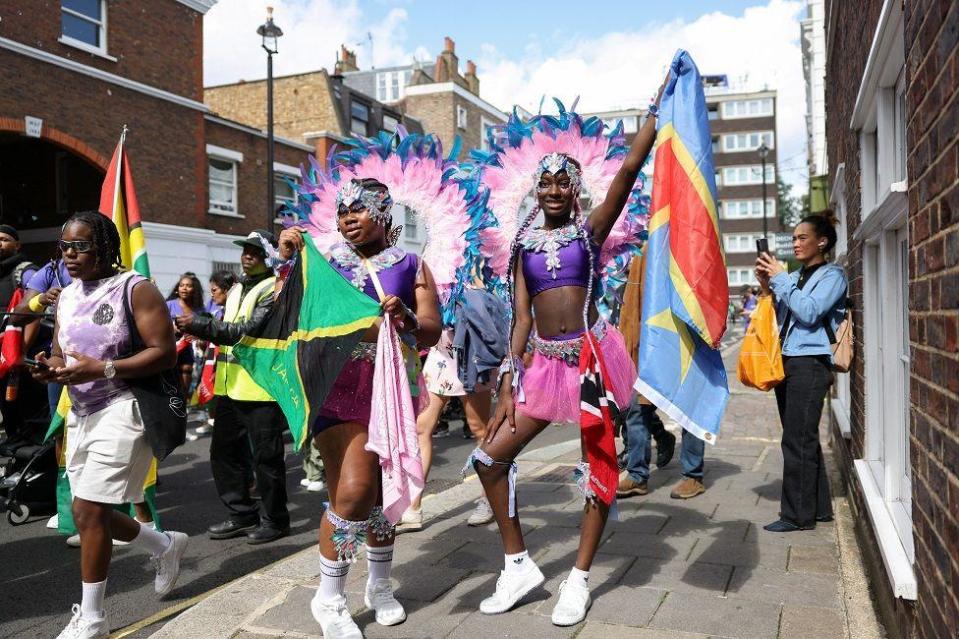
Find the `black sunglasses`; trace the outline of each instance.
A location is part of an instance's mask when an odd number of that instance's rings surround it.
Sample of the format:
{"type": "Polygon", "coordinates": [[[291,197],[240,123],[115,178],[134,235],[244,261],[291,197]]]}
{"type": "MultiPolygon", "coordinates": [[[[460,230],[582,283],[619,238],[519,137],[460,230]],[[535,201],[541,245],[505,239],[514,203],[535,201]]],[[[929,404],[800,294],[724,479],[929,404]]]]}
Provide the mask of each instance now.
{"type": "Polygon", "coordinates": [[[93,241],[84,240],[72,241],[58,240],[58,246],[61,252],[65,253],[69,250],[73,250],[77,253],[88,253],[93,251],[94,245],[93,241]]]}

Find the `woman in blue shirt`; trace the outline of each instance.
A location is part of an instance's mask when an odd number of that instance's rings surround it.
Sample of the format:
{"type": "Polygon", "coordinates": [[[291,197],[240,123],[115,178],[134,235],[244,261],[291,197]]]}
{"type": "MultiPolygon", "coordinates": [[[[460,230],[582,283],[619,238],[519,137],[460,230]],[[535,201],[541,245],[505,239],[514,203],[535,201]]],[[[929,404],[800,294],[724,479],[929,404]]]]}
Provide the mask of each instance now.
{"type": "Polygon", "coordinates": [[[819,425],[825,396],[832,381],[832,349],[830,341],[844,315],[847,286],[846,275],[841,267],[827,262],[826,256],[836,244],[837,236],[833,223],[821,214],[803,218],[792,233],[795,258],[803,265],[797,272],[787,273],[776,259],[768,253],[760,255],[756,262],[756,274],[764,293],[774,295],[780,330],[785,378],[775,390],[783,430],[782,447],[784,462],[780,519],[763,527],[770,532],[789,532],[814,528],[817,521],[832,521],[831,499],[819,437],[819,425]]]}

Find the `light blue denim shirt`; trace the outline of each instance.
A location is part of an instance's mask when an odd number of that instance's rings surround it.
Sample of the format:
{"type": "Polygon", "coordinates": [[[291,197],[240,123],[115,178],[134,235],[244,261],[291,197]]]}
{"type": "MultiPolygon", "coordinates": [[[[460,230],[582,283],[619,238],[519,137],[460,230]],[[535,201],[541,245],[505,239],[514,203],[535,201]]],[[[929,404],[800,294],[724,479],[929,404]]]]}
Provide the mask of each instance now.
{"type": "Polygon", "coordinates": [[[797,287],[800,271],[778,274],[770,280],[770,287],[774,295],[778,322],[781,326],[786,316],[787,310],[791,311],[790,323],[782,345],[782,353],[787,356],[832,355],[832,348],[822,320],[828,318],[834,334],[844,317],[847,286],[847,279],[842,268],[834,264],[824,264],[812,274],[802,290],[797,287]]]}

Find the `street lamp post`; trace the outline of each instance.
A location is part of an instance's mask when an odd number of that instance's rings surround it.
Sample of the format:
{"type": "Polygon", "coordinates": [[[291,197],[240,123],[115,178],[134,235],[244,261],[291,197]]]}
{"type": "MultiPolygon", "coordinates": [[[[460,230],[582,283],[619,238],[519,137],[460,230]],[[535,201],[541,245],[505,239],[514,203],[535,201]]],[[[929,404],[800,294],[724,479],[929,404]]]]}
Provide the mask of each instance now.
{"type": "Polygon", "coordinates": [[[765,240],[768,236],[767,207],[767,191],[766,168],[766,162],[769,151],[769,149],[764,140],[757,150],[762,164],[762,200],[763,222],[763,237],[765,240]]]}
{"type": "Polygon", "coordinates": [[[275,217],[274,152],[273,84],[273,71],[272,56],[278,52],[277,43],[278,38],[283,35],[282,30],[274,24],[272,15],[273,7],[267,7],[267,19],[265,23],[257,28],[257,34],[262,37],[262,47],[267,53],[267,173],[268,180],[267,189],[267,220],[266,229],[272,231],[275,217]]]}

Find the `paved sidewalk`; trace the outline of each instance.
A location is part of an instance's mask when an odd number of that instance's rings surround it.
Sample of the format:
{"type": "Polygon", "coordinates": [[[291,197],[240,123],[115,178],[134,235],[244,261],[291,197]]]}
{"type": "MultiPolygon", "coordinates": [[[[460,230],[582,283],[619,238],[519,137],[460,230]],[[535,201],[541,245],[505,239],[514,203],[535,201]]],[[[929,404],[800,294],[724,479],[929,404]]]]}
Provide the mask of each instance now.
{"type": "MultiPolygon", "coordinates": [[[[360,559],[348,578],[348,597],[358,623],[368,638],[499,637],[605,639],[691,639],[707,637],[815,639],[880,636],[868,599],[842,497],[836,500],[837,520],[807,532],[784,535],[767,534],[760,526],[777,518],[782,462],[779,446],[780,429],[773,396],[743,388],[731,373],[732,396],[718,444],[707,449],[705,494],[687,502],[669,499],[669,489],[679,479],[678,460],[652,474],[650,496],[620,501],[621,522],[609,522],[591,576],[594,603],[585,623],[571,628],[554,627],[549,619],[558,586],[575,561],[581,500],[570,475],[579,453],[577,440],[534,451],[520,459],[519,503],[528,548],[547,577],[546,584],[509,613],[490,617],[477,612],[480,600],[492,593],[503,559],[494,524],[476,529],[464,525],[480,487],[475,478],[423,502],[429,525],[421,532],[398,537],[394,581],[410,616],[404,624],[390,628],[378,626],[363,605],[366,560],[360,559]],[[840,557],[839,547],[848,548],[852,538],[851,557],[840,557]]],[[[313,548],[228,585],[177,617],[152,636],[157,639],[317,637],[321,634],[308,608],[318,580],[317,552],[313,548]]],[[[735,350],[727,354],[727,363],[735,364],[735,350]]]]}

